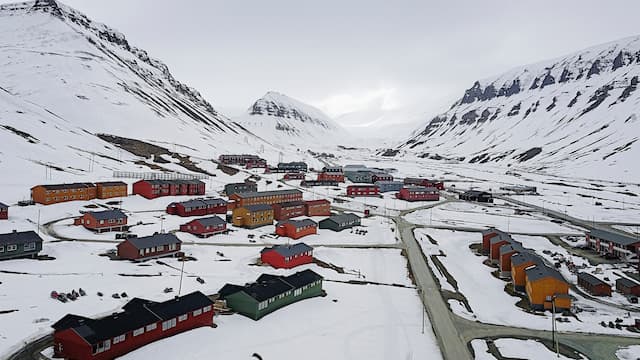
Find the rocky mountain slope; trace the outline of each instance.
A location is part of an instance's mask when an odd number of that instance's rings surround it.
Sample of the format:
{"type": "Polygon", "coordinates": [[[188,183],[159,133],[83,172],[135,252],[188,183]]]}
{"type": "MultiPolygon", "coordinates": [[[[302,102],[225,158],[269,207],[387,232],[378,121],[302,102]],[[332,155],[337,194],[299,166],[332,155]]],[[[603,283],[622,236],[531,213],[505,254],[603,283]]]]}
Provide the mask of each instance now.
{"type": "Polygon", "coordinates": [[[123,34],[92,20],[75,10],[52,0],[39,0],[34,2],[0,5],[0,172],[19,175],[21,179],[3,177],[6,182],[28,184],[38,181],[90,180],[97,176],[94,171],[106,176],[113,170],[149,171],[153,169],[189,171],[214,167],[210,160],[225,151],[270,151],[277,157],[276,151],[215,110],[198,92],[175,79],[165,64],[151,57],[143,50],[131,45],[123,34]]]}
{"type": "Polygon", "coordinates": [[[475,82],[449,110],[431,119],[398,147],[399,156],[407,152],[430,158],[455,160],[473,163],[497,164],[530,170],[600,178],[604,177],[624,181],[637,181],[640,171],[637,160],[640,155],[640,123],[637,116],[640,111],[640,93],[637,89],[640,73],[640,37],[632,37],[594,47],[560,58],[514,69],[502,75],[475,82]]]}
{"type": "Polygon", "coordinates": [[[269,91],[249,108],[246,114],[234,119],[240,125],[257,135],[275,144],[286,145],[290,144],[297,145],[306,145],[316,148],[334,145],[343,140],[345,131],[328,116],[318,109],[314,107],[277,92],[269,91]]]}

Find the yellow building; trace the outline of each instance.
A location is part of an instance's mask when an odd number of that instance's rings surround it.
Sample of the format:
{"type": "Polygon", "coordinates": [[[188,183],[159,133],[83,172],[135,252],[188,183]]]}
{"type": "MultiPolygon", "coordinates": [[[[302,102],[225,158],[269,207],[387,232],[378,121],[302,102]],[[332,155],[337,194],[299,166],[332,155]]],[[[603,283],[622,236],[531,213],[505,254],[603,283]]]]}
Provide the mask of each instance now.
{"type": "Polygon", "coordinates": [[[267,225],[272,225],[274,220],[274,211],[270,205],[261,204],[259,205],[250,205],[243,207],[233,209],[232,213],[233,225],[239,227],[254,228],[267,225]]]}
{"type": "Polygon", "coordinates": [[[569,285],[558,271],[544,265],[536,265],[525,270],[526,276],[526,292],[532,309],[537,310],[551,310],[553,305],[552,302],[555,302],[556,311],[567,310],[571,309],[571,300],[568,294],[569,289],[569,285]]]}

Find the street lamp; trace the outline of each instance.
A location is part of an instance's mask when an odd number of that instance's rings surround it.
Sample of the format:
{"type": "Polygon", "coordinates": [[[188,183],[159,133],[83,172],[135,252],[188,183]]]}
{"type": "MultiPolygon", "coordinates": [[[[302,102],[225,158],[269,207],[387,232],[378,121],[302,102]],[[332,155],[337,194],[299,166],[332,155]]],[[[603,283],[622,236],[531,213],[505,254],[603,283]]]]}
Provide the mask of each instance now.
{"type": "Polygon", "coordinates": [[[552,307],[552,343],[554,344],[556,352],[557,357],[559,357],[559,352],[558,337],[556,333],[556,326],[555,315],[556,311],[555,302],[557,296],[555,295],[551,297],[552,307]]]}

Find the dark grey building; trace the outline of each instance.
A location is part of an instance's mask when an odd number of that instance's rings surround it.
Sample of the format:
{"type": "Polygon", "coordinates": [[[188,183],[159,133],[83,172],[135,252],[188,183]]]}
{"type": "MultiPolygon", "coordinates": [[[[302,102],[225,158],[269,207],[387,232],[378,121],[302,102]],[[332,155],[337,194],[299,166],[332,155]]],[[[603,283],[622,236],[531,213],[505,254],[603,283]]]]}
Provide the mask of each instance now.
{"type": "Polygon", "coordinates": [[[43,240],[34,231],[18,232],[14,230],[13,232],[5,234],[0,234],[0,260],[4,260],[13,258],[30,257],[34,258],[42,249],[43,240]]]}
{"type": "Polygon", "coordinates": [[[307,172],[308,170],[308,165],[304,162],[289,162],[287,163],[278,163],[277,166],[278,169],[290,172],[307,172]]]}
{"type": "Polygon", "coordinates": [[[258,191],[257,190],[257,185],[256,183],[247,181],[248,182],[238,183],[232,183],[225,185],[225,193],[228,197],[229,196],[235,193],[254,192],[258,191]]]}
{"type": "Polygon", "coordinates": [[[459,199],[462,200],[478,202],[489,203],[493,203],[493,198],[491,193],[483,191],[471,190],[469,190],[459,195],[459,199]]]}
{"type": "Polygon", "coordinates": [[[342,213],[344,214],[335,215],[323,220],[319,221],[319,229],[329,229],[335,231],[339,231],[361,225],[361,221],[360,217],[354,214],[348,213],[342,213]]]}

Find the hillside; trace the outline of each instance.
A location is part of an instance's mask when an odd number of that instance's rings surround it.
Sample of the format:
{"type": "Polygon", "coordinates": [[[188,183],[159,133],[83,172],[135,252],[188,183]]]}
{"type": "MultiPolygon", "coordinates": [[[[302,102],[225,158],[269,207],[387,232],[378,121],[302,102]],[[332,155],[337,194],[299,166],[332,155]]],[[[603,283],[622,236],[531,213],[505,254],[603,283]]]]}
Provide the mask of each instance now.
{"type": "Polygon", "coordinates": [[[14,175],[19,168],[19,178],[2,177],[4,185],[18,188],[6,202],[28,197],[28,185],[35,182],[88,180],[111,175],[113,170],[148,171],[152,169],[210,173],[216,167],[209,160],[224,152],[235,151],[254,152],[264,150],[266,156],[277,157],[275,150],[223,116],[195,90],[175,79],[165,64],[151,57],[143,50],[129,44],[124,35],[102,24],[97,23],[75,10],[54,1],[40,1],[0,5],[0,141],[0,172],[14,175]]]}
{"type": "Polygon", "coordinates": [[[640,72],[640,37],[632,37],[594,47],[556,59],[514,69],[502,75],[475,82],[449,110],[431,119],[398,147],[400,154],[411,153],[428,158],[510,166],[527,170],[575,176],[614,179],[622,181],[636,181],[640,172],[635,160],[640,154],[640,147],[637,142],[640,135],[640,124],[638,120],[640,92],[636,91],[640,72]]]}
{"type": "Polygon", "coordinates": [[[269,91],[248,108],[247,113],[233,120],[253,133],[271,142],[282,146],[289,145],[299,146],[303,145],[313,148],[322,148],[334,146],[345,139],[345,130],[337,124],[327,115],[318,109],[281,93],[269,91]]]}

